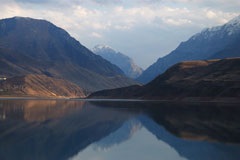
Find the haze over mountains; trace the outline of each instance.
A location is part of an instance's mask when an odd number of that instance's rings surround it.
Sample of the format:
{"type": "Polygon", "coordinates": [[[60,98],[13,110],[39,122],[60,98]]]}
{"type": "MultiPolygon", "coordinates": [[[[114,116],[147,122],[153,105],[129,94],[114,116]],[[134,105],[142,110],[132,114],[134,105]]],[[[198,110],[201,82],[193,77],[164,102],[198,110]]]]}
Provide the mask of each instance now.
{"type": "Polygon", "coordinates": [[[187,41],[181,43],[177,49],[171,52],[171,53],[160,59],[146,70],[143,73],[137,80],[148,84],[141,86],[137,85],[116,89],[99,91],[94,93],[89,96],[91,98],[126,98],[172,100],[192,100],[196,101],[207,100],[224,100],[228,101],[230,97],[233,100],[239,100],[240,94],[240,19],[240,15],[224,25],[203,30],[202,32],[193,36],[187,41]]]}
{"type": "Polygon", "coordinates": [[[179,62],[191,60],[200,60],[233,57],[240,57],[240,15],[224,25],[207,29],[193,36],[187,41],[181,43],[173,52],[160,59],[140,75],[143,70],[135,64],[132,59],[120,53],[115,51],[110,47],[98,45],[93,50],[96,54],[91,51],[82,45],[62,29],[47,21],[29,18],[17,17],[0,20],[0,77],[7,77],[7,81],[0,83],[0,95],[16,95],[21,96],[32,95],[60,96],[82,97],[89,93],[101,90],[105,90],[92,95],[99,97],[108,97],[111,92],[111,98],[127,98],[131,97],[136,98],[143,97],[151,99],[160,95],[164,97],[173,96],[189,96],[197,91],[199,95],[195,96],[215,96],[221,90],[225,96],[237,96],[239,89],[237,84],[239,81],[238,72],[234,69],[238,68],[239,59],[234,60],[216,61],[203,61],[185,62],[175,66],[159,77],[150,83],[142,87],[135,85],[137,83],[126,76],[133,78],[139,76],[138,81],[145,83],[149,82],[175,64],[179,62]],[[205,87],[214,88],[215,84],[219,84],[219,91],[214,90],[207,92],[200,90],[205,87]],[[116,88],[122,88],[119,90],[112,90],[105,92],[106,89],[113,89],[116,88]],[[227,83],[221,76],[229,78],[227,83]],[[55,81],[57,85],[50,87],[55,81]],[[219,66],[216,71],[214,66],[219,66]],[[207,67],[210,72],[205,72],[207,67]],[[168,74],[172,75],[168,78],[166,78],[168,74]],[[160,80],[163,76],[166,80],[160,80]],[[225,89],[230,89],[226,93],[225,89]],[[194,76],[198,77],[197,81],[194,76]],[[203,82],[206,86],[202,86],[203,82]],[[74,85],[76,89],[72,89],[74,85]]]}
{"type": "Polygon", "coordinates": [[[240,56],[240,15],[227,23],[221,26],[205,29],[201,32],[194,35],[188,40],[186,42],[182,42],[177,48],[167,55],[163,57],[158,59],[156,62],[146,69],[140,77],[138,77],[138,81],[145,83],[149,82],[159,75],[165,71],[170,67],[175,64],[182,61],[193,60],[213,59],[217,58],[238,57],[240,56]]]}
{"type": "Polygon", "coordinates": [[[129,57],[125,55],[122,53],[116,51],[110,47],[105,45],[97,45],[93,48],[93,52],[98,55],[99,55],[105,59],[109,61],[113,64],[117,65],[125,74],[127,76],[134,79],[141,75],[143,71],[143,69],[136,65],[133,60],[129,57]]]}
{"type": "Polygon", "coordinates": [[[116,66],[99,56],[93,53],[68,34],[67,32],[51,23],[47,21],[20,17],[16,17],[0,20],[0,77],[9,77],[20,76],[30,74],[36,74],[45,75],[51,78],[52,77],[67,80],[78,85],[89,92],[109,88],[113,88],[127,86],[136,83],[126,77],[125,77],[123,72],[116,66]]]}

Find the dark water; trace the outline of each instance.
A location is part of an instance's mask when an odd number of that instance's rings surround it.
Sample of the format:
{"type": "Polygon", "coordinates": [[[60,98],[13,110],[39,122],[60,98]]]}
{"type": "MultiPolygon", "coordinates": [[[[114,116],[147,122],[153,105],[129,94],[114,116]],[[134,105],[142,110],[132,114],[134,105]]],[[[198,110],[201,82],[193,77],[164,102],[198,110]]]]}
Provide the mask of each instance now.
{"type": "Polygon", "coordinates": [[[240,160],[240,108],[238,105],[208,104],[186,104],[155,102],[135,102],[131,101],[127,102],[90,101],[70,100],[0,100],[0,160],[63,160],[67,159],[74,160],[173,160],[240,160]]]}

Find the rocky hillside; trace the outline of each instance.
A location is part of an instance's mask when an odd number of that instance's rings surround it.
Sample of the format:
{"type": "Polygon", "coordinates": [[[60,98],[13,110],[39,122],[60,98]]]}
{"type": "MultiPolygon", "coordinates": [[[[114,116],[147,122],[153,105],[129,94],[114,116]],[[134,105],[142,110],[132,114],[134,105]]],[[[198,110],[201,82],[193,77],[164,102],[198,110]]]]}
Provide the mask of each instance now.
{"type": "Polygon", "coordinates": [[[190,98],[201,100],[210,100],[218,98],[229,98],[240,99],[240,58],[234,58],[232,59],[214,60],[194,61],[182,62],[177,64],[170,68],[163,74],[159,76],[155,79],[149,83],[143,86],[134,86],[112,90],[99,91],[99,92],[94,93],[89,97],[99,98],[127,98],[150,99],[172,99],[170,100],[179,99],[192,99],[190,98]]]}
{"type": "Polygon", "coordinates": [[[0,81],[0,97],[1,95],[8,96],[24,96],[45,97],[85,97],[85,94],[82,88],[81,88],[77,85],[65,80],[61,79],[51,78],[44,75],[38,75],[30,74],[28,75],[15,77],[0,81]]]}
{"type": "Polygon", "coordinates": [[[133,60],[129,57],[125,55],[122,53],[116,51],[110,47],[105,45],[98,45],[93,48],[93,52],[98,55],[99,55],[105,59],[109,61],[113,64],[117,65],[125,74],[127,76],[134,79],[141,75],[143,71],[143,69],[136,65],[133,60]]]}
{"type": "Polygon", "coordinates": [[[68,34],[67,32],[51,23],[47,21],[20,17],[11,18],[0,20],[0,76],[9,77],[20,76],[30,74],[43,74],[52,77],[65,79],[74,83],[89,91],[89,92],[108,88],[114,88],[122,86],[127,86],[135,83],[131,80],[127,79],[121,69],[99,56],[93,53],[68,34]],[[116,76],[118,81],[113,81],[116,76]]]}
{"type": "Polygon", "coordinates": [[[165,71],[170,67],[175,64],[182,61],[197,60],[211,59],[218,58],[240,57],[240,15],[224,25],[211,28],[205,29],[201,32],[194,35],[188,40],[186,42],[182,42],[176,49],[169,54],[163,57],[158,59],[157,61],[144,71],[142,75],[137,79],[141,82],[145,83],[149,82],[159,75],[165,71]]]}

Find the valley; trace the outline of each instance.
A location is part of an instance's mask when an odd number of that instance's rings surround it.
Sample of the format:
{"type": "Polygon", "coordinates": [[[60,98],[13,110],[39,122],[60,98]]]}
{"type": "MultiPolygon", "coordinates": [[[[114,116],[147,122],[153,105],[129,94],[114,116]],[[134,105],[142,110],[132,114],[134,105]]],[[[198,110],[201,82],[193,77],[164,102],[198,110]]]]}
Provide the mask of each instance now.
{"type": "Polygon", "coordinates": [[[159,58],[157,62],[152,65],[144,71],[134,63],[132,59],[121,53],[114,50],[108,46],[100,45],[94,47],[93,52],[72,37],[64,30],[47,21],[29,18],[20,17],[16,17],[0,20],[0,76],[2,79],[0,82],[0,96],[27,97],[84,98],[109,98],[171,100],[197,100],[230,99],[235,100],[239,99],[240,93],[240,63],[239,58],[233,58],[240,56],[239,46],[240,32],[240,18],[239,16],[223,25],[206,29],[201,32],[194,35],[188,40],[182,43],[174,50],[163,58],[159,58]]]}

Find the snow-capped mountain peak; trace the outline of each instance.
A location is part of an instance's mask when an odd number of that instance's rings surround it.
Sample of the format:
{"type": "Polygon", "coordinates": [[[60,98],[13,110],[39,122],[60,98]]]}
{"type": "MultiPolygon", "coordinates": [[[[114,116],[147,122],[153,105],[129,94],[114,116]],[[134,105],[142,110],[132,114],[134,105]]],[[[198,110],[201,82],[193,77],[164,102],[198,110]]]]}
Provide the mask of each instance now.
{"type": "Polygon", "coordinates": [[[163,57],[158,59],[157,61],[144,71],[142,75],[137,79],[141,82],[146,83],[154,79],[155,77],[164,72],[170,67],[175,64],[182,61],[194,60],[211,59],[218,59],[234,57],[240,57],[240,16],[238,16],[223,25],[205,29],[198,33],[194,35],[188,40],[181,43],[177,48],[167,55],[163,57]]]}
{"type": "Polygon", "coordinates": [[[239,27],[240,23],[240,15],[236,17],[231,20],[226,24],[230,25],[238,25],[239,27]]]}
{"type": "Polygon", "coordinates": [[[106,45],[96,45],[92,50],[95,54],[99,55],[105,59],[109,61],[113,64],[114,64],[120,68],[125,74],[127,76],[131,78],[135,78],[139,76],[142,72],[143,71],[140,67],[136,65],[132,59],[126,55],[117,51],[116,51],[110,47],[106,45]]]}
{"type": "Polygon", "coordinates": [[[110,46],[106,45],[99,44],[95,46],[92,50],[94,53],[98,53],[99,51],[108,50],[114,51],[110,46]]]}
{"type": "Polygon", "coordinates": [[[239,15],[223,25],[214,27],[208,28],[203,29],[201,32],[196,34],[191,37],[192,40],[194,40],[198,38],[201,38],[208,39],[215,36],[222,37],[227,36],[225,35],[229,36],[233,35],[237,33],[240,33],[240,15],[239,15]]]}

